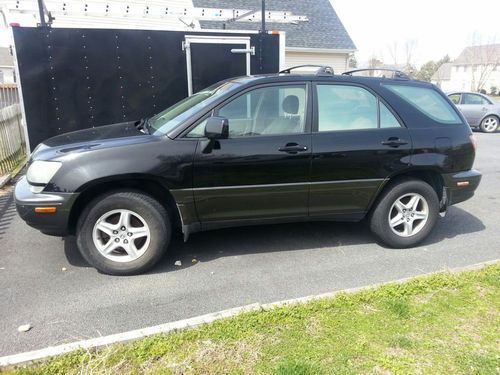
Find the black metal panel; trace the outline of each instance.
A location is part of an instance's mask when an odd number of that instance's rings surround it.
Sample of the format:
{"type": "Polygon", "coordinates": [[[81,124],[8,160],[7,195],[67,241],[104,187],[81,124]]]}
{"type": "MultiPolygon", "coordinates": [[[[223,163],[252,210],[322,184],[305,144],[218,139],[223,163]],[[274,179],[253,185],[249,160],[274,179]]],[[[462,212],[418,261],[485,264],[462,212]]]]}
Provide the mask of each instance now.
{"type": "Polygon", "coordinates": [[[246,54],[233,54],[230,49],[241,49],[246,47],[242,44],[222,44],[192,43],[190,47],[191,49],[192,70],[193,94],[215,83],[232,76],[241,76],[246,74],[246,54]],[[207,55],[211,58],[206,59],[207,55]]]}
{"type": "MultiPolygon", "coordinates": [[[[155,31],[98,29],[38,28],[14,27],[14,37],[20,74],[31,149],[47,138],[70,131],[124,121],[131,121],[152,115],[187,96],[186,57],[182,47],[185,35],[236,36],[250,36],[251,45],[255,46],[256,54],[251,59],[251,74],[271,73],[279,71],[279,36],[270,35],[205,32],[155,31]]],[[[244,60],[244,55],[224,54],[223,64],[219,54],[206,54],[200,59],[195,52],[192,61],[200,80],[200,84],[228,78],[240,71],[239,61],[244,60]]]]}

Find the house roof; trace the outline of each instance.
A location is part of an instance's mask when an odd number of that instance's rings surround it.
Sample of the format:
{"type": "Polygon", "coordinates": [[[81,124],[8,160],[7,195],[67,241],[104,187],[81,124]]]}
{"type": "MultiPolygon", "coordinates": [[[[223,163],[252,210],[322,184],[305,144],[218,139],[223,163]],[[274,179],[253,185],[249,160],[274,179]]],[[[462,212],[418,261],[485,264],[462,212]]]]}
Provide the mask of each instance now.
{"type": "Polygon", "coordinates": [[[431,80],[433,81],[437,81],[450,80],[451,78],[451,67],[455,64],[451,63],[443,63],[438,69],[432,76],[431,80]]]}
{"type": "Polygon", "coordinates": [[[10,48],[6,47],[0,47],[0,66],[14,66],[13,59],[13,58],[10,52],[10,48]]]}
{"type": "MultiPolygon", "coordinates": [[[[332,6],[329,0],[273,0],[266,3],[266,10],[289,11],[296,15],[303,15],[308,17],[309,21],[301,22],[294,24],[276,23],[266,22],[266,28],[286,32],[286,47],[355,50],[356,48],[353,42],[332,6]]],[[[194,7],[237,9],[243,9],[261,11],[261,0],[193,0],[194,7]]],[[[226,23],[226,29],[236,29],[259,30],[261,26],[259,22],[245,22],[239,21],[226,23]]],[[[220,21],[200,21],[201,29],[222,29],[224,23],[220,21]]]]}
{"type": "Polygon", "coordinates": [[[462,52],[454,62],[453,61],[454,65],[463,64],[500,64],[500,44],[487,44],[489,45],[470,46],[465,48],[462,52]]]}

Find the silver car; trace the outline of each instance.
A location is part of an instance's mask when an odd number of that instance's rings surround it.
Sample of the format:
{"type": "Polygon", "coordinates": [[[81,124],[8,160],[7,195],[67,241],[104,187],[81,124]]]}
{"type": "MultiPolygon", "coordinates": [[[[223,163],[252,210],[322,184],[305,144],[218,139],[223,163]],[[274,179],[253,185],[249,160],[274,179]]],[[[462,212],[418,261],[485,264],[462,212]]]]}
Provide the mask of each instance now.
{"type": "Polygon", "coordinates": [[[484,133],[493,133],[498,129],[500,122],[500,103],[489,97],[480,93],[468,92],[453,92],[448,94],[448,96],[453,103],[458,107],[472,128],[476,128],[479,127],[484,133]]]}

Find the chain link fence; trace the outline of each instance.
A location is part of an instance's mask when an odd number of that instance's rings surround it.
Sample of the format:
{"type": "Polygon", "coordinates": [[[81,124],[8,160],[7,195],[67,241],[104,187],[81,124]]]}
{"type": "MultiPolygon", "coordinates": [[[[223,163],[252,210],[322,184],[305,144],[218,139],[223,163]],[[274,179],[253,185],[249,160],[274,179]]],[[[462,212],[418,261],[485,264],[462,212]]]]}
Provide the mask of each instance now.
{"type": "Polygon", "coordinates": [[[19,101],[18,89],[16,84],[0,84],[0,178],[13,172],[26,158],[26,145],[25,134],[22,125],[22,113],[19,101]]]}

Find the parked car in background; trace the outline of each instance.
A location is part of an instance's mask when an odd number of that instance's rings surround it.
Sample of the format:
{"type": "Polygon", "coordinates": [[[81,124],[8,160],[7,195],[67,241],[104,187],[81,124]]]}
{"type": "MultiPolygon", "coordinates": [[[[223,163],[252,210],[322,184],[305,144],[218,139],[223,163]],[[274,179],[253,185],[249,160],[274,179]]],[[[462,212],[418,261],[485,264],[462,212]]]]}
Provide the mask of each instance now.
{"type": "Polygon", "coordinates": [[[191,232],[234,226],[297,221],[359,221],[366,217],[374,234],[386,245],[397,248],[413,247],[428,236],[439,217],[449,206],[472,198],[482,175],[473,169],[475,147],[470,127],[444,94],[432,84],[412,80],[401,74],[391,78],[357,77],[350,72],[335,76],[330,67],[321,67],[316,74],[291,74],[291,68],[274,75],[235,78],[212,86],[193,95],[152,117],[141,121],[103,126],[56,136],[41,143],[31,155],[26,176],[18,181],[15,191],[17,211],[28,224],[44,233],[59,236],[75,233],[81,254],[95,267],[105,273],[124,275],[143,272],[152,267],[166,251],[173,231],[183,231],[185,241],[191,232]]]}
{"type": "Polygon", "coordinates": [[[500,122],[500,104],[486,95],[472,92],[452,92],[447,95],[460,110],[472,128],[479,128],[486,133],[493,133],[498,129],[500,122]]]}

